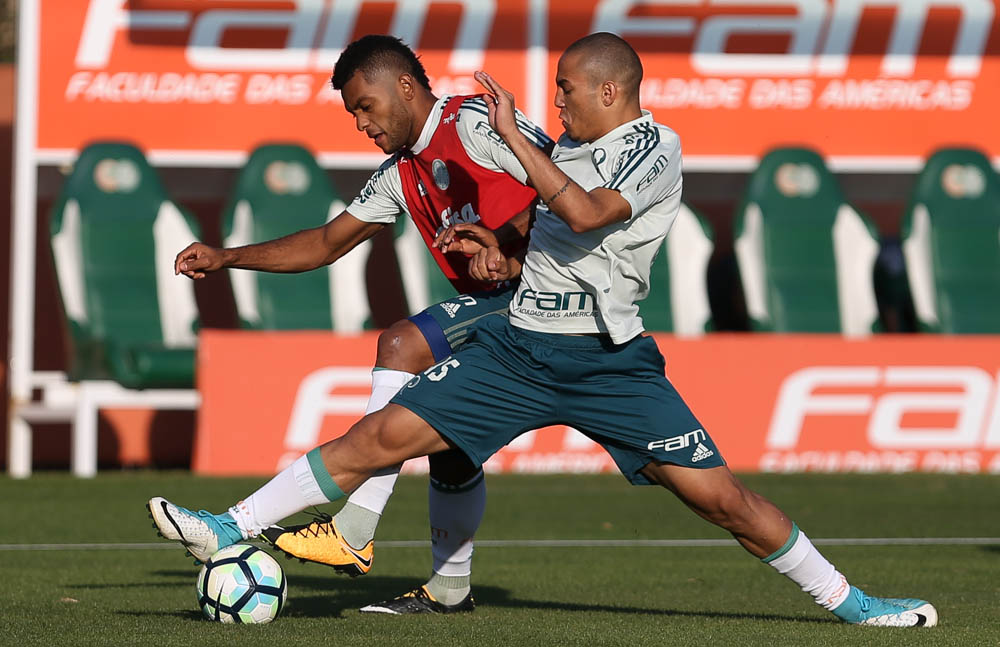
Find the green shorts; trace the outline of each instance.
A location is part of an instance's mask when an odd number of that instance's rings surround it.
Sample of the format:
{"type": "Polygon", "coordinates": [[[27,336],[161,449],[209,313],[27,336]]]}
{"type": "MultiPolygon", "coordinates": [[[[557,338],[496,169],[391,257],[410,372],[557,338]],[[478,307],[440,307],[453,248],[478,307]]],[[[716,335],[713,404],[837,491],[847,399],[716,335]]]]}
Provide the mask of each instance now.
{"type": "Polygon", "coordinates": [[[517,282],[504,284],[491,291],[480,292],[459,295],[431,306],[409,318],[419,329],[427,342],[436,362],[448,357],[466,341],[470,331],[477,321],[490,314],[506,314],[517,286],[517,282]]]}
{"type": "Polygon", "coordinates": [[[605,447],[625,477],[634,484],[650,484],[639,471],[652,461],[696,468],[716,467],[725,464],[718,448],[664,375],[664,361],[652,337],[640,336],[617,346],[606,338],[542,333],[515,328],[505,316],[485,316],[476,323],[467,342],[456,353],[416,376],[391,401],[412,410],[479,465],[521,433],[554,424],[570,425],[605,447]]]}

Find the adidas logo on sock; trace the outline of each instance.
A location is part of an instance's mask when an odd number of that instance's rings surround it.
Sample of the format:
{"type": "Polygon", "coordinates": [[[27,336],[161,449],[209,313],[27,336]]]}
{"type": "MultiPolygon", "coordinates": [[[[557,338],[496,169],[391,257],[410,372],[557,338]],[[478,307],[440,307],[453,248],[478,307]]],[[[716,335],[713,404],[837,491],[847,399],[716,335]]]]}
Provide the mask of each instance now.
{"type": "Polygon", "coordinates": [[[714,455],[714,451],[709,449],[701,443],[698,443],[692,456],[691,461],[696,462],[706,459],[714,455]]]}
{"type": "Polygon", "coordinates": [[[461,306],[461,304],[444,302],[439,305],[446,311],[450,318],[455,318],[457,311],[461,306]]]}

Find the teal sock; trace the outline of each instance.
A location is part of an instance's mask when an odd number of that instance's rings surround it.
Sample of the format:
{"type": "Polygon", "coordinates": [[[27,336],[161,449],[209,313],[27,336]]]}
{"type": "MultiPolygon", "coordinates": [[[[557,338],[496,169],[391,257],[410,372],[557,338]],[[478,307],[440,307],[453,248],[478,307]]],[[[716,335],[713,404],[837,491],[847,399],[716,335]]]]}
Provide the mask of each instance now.
{"type": "Polygon", "coordinates": [[[314,479],[325,497],[331,502],[345,496],[345,494],[334,481],[323,463],[320,452],[320,447],[317,447],[307,453],[307,458],[310,470],[314,479]]]}

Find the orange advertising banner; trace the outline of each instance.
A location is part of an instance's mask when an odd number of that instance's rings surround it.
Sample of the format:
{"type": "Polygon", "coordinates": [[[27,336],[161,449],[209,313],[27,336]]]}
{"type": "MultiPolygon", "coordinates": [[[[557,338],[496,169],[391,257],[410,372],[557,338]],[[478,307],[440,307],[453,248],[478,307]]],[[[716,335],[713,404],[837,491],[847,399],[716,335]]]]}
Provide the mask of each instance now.
{"type": "MultiPolygon", "coordinates": [[[[667,362],[667,373],[734,470],[776,472],[1000,472],[1000,337],[880,336],[865,340],[846,340],[838,336],[717,334],[694,340],[654,334],[667,362]]],[[[198,363],[198,386],[203,398],[196,435],[193,470],[209,475],[272,474],[319,443],[342,435],[363,415],[370,390],[370,370],[378,335],[372,333],[352,338],[312,332],[269,333],[207,330],[201,333],[198,363]]],[[[550,427],[525,433],[495,455],[486,465],[487,472],[523,473],[616,471],[614,464],[601,448],[570,427],[550,427]]],[[[407,462],[405,471],[426,471],[424,459],[407,462]]]]}
{"type": "Polygon", "coordinates": [[[637,48],[645,66],[641,103],[681,135],[688,164],[724,168],[759,156],[774,145],[807,144],[846,167],[910,165],[941,145],[971,144],[1000,159],[1000,133],[995,117],[1000,100],[1000,0],[593,0],[458,0],[454,2],[321,0],[40,0],[37,148],[42,159],[57,159],[96,139],[127,138],[166,160],[236,164],[255,144],[275,140],[304,142],[328,165],[374,166],[381,156],[355,128],[328,82],[331,67],[345,44],[365,33],[394,33],[418,49],[437,94],[477,92],[473,70],[488,69],[516,95],[520,106],[554,136],[562,129],[551,102],[556,60],[568,43],[592,31],[618,32],[637,48]]]}

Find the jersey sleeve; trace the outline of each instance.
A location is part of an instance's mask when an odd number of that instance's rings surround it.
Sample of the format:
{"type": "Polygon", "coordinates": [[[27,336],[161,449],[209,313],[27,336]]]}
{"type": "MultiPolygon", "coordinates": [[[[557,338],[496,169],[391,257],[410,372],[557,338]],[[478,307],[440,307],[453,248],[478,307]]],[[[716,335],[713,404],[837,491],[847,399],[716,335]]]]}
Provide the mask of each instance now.
{"type": "Polygon", "coordinates": [[[348,212],[356,218],[365,222],[386,223],[390,224],[395,222],[400,215],[406,213],[405,200],[402,189],[402,185],[397,166],[397,158],[394,156],[384,162],[375,173],[371,176],[362,190],[347,208],[348,212]]]}
{"type": "Polygon", "coordinates": [[[632,219],[679,190],[681,186],[681,152],[679,138],[671,131],[658,129],[651,127],[646,138],[637,140],[634,145],[620,152],[612,167],[613,171],[609,180],[604,184],[604,188],[615,190],[631,205],[632,219]]]}
{"type": "MultiPolygon", "coordinates": [[[[498,172],[505,172],[523,184],[527,184],[527,174],[520,162],[503,140],[489,124],[487,107],[484,99],[480,97],[467,99],[461,106],[459,122],[455,124],[460,138],[470,158],[482,167],[498,172]]],[[[515,114],[519,130],[535,145],[542,149],[551,145],[552,141],[543,130],[534,124],[518,110],[515,114]]]]}

